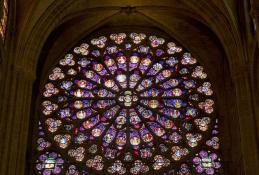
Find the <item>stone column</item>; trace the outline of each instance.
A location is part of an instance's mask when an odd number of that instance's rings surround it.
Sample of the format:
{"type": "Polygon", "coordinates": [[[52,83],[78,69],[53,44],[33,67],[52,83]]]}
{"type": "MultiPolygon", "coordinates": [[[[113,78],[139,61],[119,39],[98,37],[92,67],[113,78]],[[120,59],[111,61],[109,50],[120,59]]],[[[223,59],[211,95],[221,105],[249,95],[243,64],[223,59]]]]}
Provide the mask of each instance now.
{"type": "Polygon", "coordinates": [[[240,142],[242,151],[243,161],[245,172],[246,175],[254,175],[259,174],[259,169],[255,167],[259,167],[259,161],[258,163],[259,154],[256,139],[256,133],[259,131],[256,131],[255,115],[253,111],[253,103],[252,98],[251,85],[249,79],[249,74],[247,70],[247,69],[242,67],[236,70],[237,72],[233,75],[234,85],[235,83],[236,96],[236,100],[237,112],[239,119],[240,130],[241,138],[240,142]]]}
{"type": "Polygon", "coordinates": [[[23,175],[25,170],[26,162],[27,140],[27,136],[28,134],[31,102],[32,88],[34,77],[32,73],[25,70],[31,70],[28,68],[19,68],[11,66],[6,68],[3,76],[3,80],[1,86],[3,86],[3,90],[1,96],[1,105],[2,107],[0,113],[1,114],[0,121],[0,140],[1,138],[0,147],[0,174],[7,175],[23,175]]]}

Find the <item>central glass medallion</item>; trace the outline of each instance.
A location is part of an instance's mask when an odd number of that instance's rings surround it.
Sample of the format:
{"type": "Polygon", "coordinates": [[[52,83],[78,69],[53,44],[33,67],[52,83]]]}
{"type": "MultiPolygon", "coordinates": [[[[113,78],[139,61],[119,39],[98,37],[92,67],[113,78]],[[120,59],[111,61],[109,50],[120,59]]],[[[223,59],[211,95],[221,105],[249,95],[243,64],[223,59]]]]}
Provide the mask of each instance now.
{"type": "Polygon", "coordinates": [[[136,93],[135,93],[130,90],[125,90],[127,91],[122,92],[119,97],[118,99],[120,103],[123,107],[130,107],[138,101],[138,97],[137,97],[136,93]]]}

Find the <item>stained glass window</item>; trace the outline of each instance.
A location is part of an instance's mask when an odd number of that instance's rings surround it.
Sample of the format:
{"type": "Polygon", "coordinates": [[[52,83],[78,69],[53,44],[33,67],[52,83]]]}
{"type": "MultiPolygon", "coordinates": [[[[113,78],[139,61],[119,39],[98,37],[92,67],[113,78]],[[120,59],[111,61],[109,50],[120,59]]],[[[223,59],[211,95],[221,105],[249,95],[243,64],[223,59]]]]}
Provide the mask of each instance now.
{"type": "Polygon", "coordinates": [[[2,10],[1,15],[0,30],[0,32],[1,36],[4,41],[7,26],[8,12],[8,0],[2,0],[2,7],[1,12],[2,10]]]}
{"type": "Polygon", "coordinates": [[[219,151],[218,121],[215,109],[215,101],[213,94],[212,86],[204,69],[191,54],[174,42],[160,37],[141,33],[118,33],[92,39],[76,47],[69,53],[64,56],[50,72],[41,96],[41,111],[38,129],[37,152],[35,163],[35,171],[41,175],[51,175],[64,174],[68,175],[113,174],[130,174],[134,175],[143,174],[186,175],[201,174],[210,175],[222,173],[222,168],[219,151]]]}

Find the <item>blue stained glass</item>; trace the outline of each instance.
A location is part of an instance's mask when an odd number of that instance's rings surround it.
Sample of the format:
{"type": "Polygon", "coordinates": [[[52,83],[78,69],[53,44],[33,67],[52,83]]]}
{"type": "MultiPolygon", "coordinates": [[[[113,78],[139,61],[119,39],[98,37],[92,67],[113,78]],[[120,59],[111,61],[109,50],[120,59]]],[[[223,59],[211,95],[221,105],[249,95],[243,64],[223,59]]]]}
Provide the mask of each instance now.
{"type": "Polygon", "coordinates": [[[218,158],[219,141],[218,134],[218,123],[214,125],[214,113],[215,103],[212,97],[213,93],[212,86],[208,79],[203,67],[199,65],[193,56],[175,43],[156,36],[148,36],[142,33],[119,33],[94,38],[88,43],[84,43],[74,48],[72,53],[66,54],[63,59],[59,60],[58,65],[50,71],[49,78],[44,87],[41,100],[41,114],[37,146],[40,157],[37,157],[36,170],[39,175],[63,174],[70,175],[89,174],[88,169],[95,174],[130,174],[138,175],[154,173],[166,175],[171,167],[179,166],[169,171],[179,175],[188,174],[203,174],[212,175],[219,172],[221,165],[218,158]]]}

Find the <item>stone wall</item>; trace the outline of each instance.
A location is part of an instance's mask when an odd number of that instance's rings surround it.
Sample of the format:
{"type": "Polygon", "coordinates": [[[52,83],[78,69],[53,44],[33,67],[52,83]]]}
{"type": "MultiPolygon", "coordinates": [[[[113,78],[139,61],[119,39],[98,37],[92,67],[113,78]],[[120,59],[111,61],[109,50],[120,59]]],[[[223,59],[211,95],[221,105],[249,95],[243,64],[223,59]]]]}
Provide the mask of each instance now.
{"type": "Polygon", "coordinates": [[[101,28],[115,28],[132,27],[132,29],[141,28],[150,28],[150,30],[166,32],[194,54],[205,67],[214,86],[217,98],[217,106],[221,123],[222,151],[227,173],[235,175],[239,174],[254,175],[259,174],[259,170],[254,167],[259,167],[258,138],[259,119],[258,90],[259,85],[258,76],[258,49],[250,49],[258,47],[259,31],[250,30],[251,20],[250,12],[252,8],[256,25],[258,24],[259,14],[257,4],[252,3],[251,8],[245,2],[227,1],[187,0],[189,1],[166,0],[159,2],[134,0],[122,2],[118,0],[108,1],[82,0],[72,1],[62,0],[58,1],[52,0],[37,1],[13,0],[11,6],[8,31],[5,45],[1,49],[3,57],[1,62],[0,109],[0,157],[0,174],[11,175],[19,175],[28,174],[31,161],[30,153],[33,122],[37,122],[37,108],[35,101],[49,69],[58,58],[84,37],[101,28]]]}

